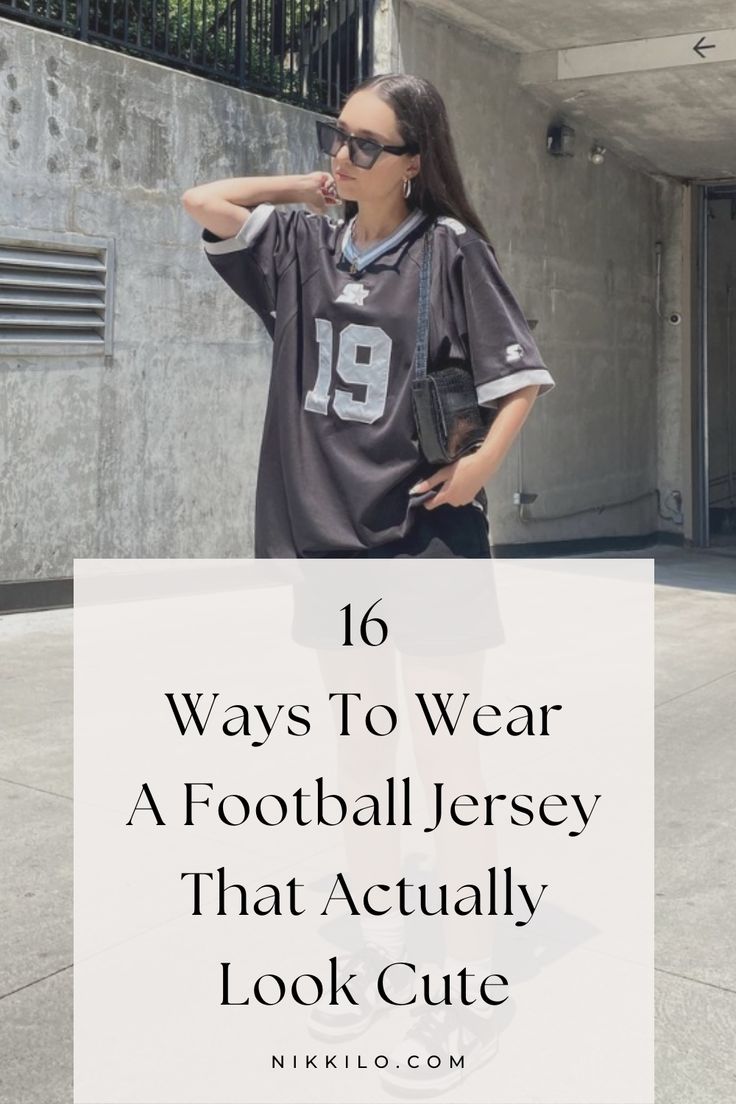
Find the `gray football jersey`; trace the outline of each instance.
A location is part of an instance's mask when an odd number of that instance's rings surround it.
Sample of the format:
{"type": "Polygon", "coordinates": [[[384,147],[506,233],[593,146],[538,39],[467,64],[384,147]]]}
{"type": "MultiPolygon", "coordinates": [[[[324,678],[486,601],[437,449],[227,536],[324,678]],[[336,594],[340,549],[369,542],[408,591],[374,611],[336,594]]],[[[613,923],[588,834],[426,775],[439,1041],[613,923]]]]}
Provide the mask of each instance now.
{"type": "MultiPolygon", "coordinates": [[[[426,496],[409,497],[409,488],[438,467],[426,464],[419,449],[411,404],[410,386],[417,330],[422,235],[430,220],[419,208],[412,211],[392,235],[358,255],[351,247],[350,224],[300,209],[263,203],[255,206],[239,234],[225,240],[203,228],[202,245],[210,264],[228,285],[259,316],[273,340],[273,354],[256,489],[255,518],[255,557],[295,557],[326,551],[347,553],[381,545],[406,535],[426,496]]],[[[477,232],[451,217],[439,217],[435,232],[430,297],[428,368],[453,363],[471,363],[480,404],[495,406],[499,397],[530,384],[539,384],[541,396],[555,386],[519,305],[502,274],[491,248],[477,232]]],[[[483,509],[485,495],[480,493],[476,505],[483,509]]]]}

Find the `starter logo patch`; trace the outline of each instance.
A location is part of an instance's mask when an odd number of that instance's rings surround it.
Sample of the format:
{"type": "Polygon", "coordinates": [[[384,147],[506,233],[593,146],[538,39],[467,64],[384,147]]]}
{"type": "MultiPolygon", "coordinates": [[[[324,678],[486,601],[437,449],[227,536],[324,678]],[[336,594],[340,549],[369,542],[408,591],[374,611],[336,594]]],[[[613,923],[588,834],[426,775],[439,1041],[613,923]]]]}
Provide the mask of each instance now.
{"type": "Polygon", "coordinates": [[[368,289],[362,284],[356,282],[346,283],[335,301],[340,302],[349,303],[355,305],[362,305],[368,294],[368,289]]]}
{"type": "Polygon", "coordinates": [[[523,355],[523,349],[521,345],[517,343],[515,343],[506,347],[505,352],[505,359],[507,364],[515,363],[521,359],[523,355]]]}

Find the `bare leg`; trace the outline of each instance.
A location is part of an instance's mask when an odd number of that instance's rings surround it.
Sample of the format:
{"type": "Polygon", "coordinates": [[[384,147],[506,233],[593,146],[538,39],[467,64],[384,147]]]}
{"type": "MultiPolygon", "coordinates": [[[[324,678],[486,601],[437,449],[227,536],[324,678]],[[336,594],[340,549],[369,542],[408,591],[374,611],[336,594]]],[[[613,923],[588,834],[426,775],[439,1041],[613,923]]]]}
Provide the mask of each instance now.
{"type": "MultiPolygon", "coordinates": [[[[360,731],[348,737],[340,736],[339,710],[336,705],[334,714],[337,746],[338,776],[343,794],[381,793],[385,788],[385,780],[393,774],[398,740],[397,733],[382,736],[360,731]]],[[[385,701],[387,688],[391,687],[391,696],[396,702],[395,652],[374,650],[369,661],[362,663],[356,677],[357,654],[353,649],[316,651],[327,692],[360,692],[366,709],[379,702],[397,707],[390,701],[385,701]]],[[[356,877],[358,884],[396,881],[400,875],[400,844],[398,827],[386,825],[357,828],[352,824],[347,827],[344,838],[348,860],[348,870],[356,877]]]]}
{"type": "MultiPolygon", "coordinates": [[[[441,694],[450,716],[455,718],[466,691],[469,696],[462,717],[478,706],[486,651],[476,651],[450,657],[418,657],[402,654],[402,674],[412,719],[415,757],[419,774],[429,801],[433,796],[434,782],[443,782],[445,793],[452,797],[465,793],[477,793],[482,778],[478,736],[472,728],[457,731],[454,736],[441,727],[435,737],[428,728],[415,694],[423,691],[429,707],[435,692],[441,694]]],[[[466,883],[483,885],[487,878],[487,869],[497,861],[494,830],[475,826],[464,828],[447,824],[433,833],[436,856],[437,883],[447,883],[449,892],[466,883]]],[[[445,921],[446,951],[452,958],[481,959],[490,955],[493,917],[459,916],[452,911],[445,921]]]]}

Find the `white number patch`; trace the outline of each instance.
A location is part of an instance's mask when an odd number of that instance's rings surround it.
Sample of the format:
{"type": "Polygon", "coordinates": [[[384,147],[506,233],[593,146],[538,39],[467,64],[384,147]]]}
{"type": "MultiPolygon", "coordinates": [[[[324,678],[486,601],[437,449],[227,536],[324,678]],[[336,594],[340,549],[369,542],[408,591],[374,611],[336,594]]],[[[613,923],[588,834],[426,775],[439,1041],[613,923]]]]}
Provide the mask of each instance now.
{"type": "MultiPolygon", "coordinates": [[[[340,333],[336,369],[338,377],[346,383],[358,384],[365,388],[364,398],[358,400],[351,391],[336,386],[334,391],[333,410],[341,419],[358,421],[370,424],[379,419],[384,413],[388,388],[392,340],[382,328],[354,323],[349,323],[340,333]],[[356,355],[359,347],[369,350],[367,362],[359,362],[356,355]]],[[[316,334],[319,350],[317,379],[314,386],[306,395],[304,408],[312,412],[326,415],[329,407],[333,352],[333,324],[328,320],[316,318],[316,334]]]]}

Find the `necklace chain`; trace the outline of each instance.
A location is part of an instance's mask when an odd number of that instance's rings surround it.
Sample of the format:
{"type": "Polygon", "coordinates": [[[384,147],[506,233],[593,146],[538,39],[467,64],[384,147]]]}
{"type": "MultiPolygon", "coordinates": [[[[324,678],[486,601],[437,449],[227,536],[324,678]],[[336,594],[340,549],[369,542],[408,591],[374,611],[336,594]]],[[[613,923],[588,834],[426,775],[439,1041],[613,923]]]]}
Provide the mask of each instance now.
{"type": "Polygon", "coordinates": [[[350,265],[350,270],[351,274],[355,274],[359,263],[367,253],[394,235],[398,230],[416,212],[410,211],[408,215],[402,221],[391,233],[378,240],[360,248],[357,245],[355,241],[355,229],[357,225],[358,213],[354,216],[349,226],[350,240],[354,250],[357,255],[350,265]]]}
{"type": "Polygon", "coordinates": [[[404,222],[406,222],[413,212],[409,212],[405,218],[390,233],[375,241],[365,244],[361,246],[356,242],[355,233],[358,223],[358,213],[354,217],[351,226],[350,235],[352,244],[358,253],[364,253],[386,240],[394,234],[404,222]]]}

